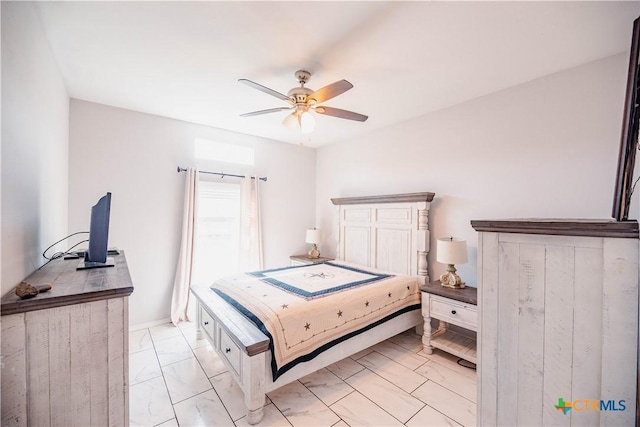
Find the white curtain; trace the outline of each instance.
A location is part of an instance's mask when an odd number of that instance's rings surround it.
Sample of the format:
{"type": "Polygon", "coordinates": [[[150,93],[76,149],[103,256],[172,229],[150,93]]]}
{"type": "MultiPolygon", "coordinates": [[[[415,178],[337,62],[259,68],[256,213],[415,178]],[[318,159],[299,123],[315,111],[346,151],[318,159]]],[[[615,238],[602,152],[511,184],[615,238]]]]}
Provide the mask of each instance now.
{"type": "Polygon", "coordinates": [[[193,264],[195,238],[196,234],[198,190],[198,170],[194,168],[189,168],[187,172],[183,213],[183,221],[181,243],[174,284],[171,307],[171,321],[175,326],[181,321],[185,321],[189,320],[187,312],[190,292],[189,287],[191,283],[193,264]]]}
{"type": "Polygon", "coordinates": [[[258,177],[252,178],[248,176],[242,180],[241,189],[241,203],[240,226],[240,243],[239,266],[241,271],[254,271],[263,269],[262,237],[262,233],[260,209],[260,181],[258,177]]]}

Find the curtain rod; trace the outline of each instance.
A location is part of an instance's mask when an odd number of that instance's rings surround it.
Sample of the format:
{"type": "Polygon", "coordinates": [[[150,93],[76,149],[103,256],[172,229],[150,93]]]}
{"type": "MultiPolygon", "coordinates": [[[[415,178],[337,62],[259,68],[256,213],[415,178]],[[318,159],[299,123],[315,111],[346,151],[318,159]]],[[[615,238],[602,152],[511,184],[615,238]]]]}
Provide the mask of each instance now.
{"type": "MultiPolygon", "coordinates": [[[[200,173],[215,175],[218,175],[222,177],[222,178],[226,177],[230,177],[245,178],[245,175],[241,175],[222,173],[218,172],[202,171],[197,171],[200,173]]],[[[178,165],[177,170],[178,173],[182,172],[186,172],[187,170],[186,168],[182,168],[178,165]]],[[[267,181],[267,177],[260,177],[259,179],[265,182],[267,181]]],[[[251,179],[256,179],[252,175],[251,179]]]]}

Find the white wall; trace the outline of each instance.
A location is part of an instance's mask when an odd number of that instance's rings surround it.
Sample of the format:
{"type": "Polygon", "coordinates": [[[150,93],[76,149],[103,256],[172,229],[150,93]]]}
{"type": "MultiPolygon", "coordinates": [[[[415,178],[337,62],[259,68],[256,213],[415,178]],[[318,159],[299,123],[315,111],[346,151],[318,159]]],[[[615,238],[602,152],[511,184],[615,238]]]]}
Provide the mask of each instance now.
{"type": "MultiPolygon", "coordinates": [[[[625,53],[552,75],[372,133],[352,141],[320,148],[317,155],[317,225],[324,230],[332,230],[335,210],[329,199],[339,197],[430,191],[436,194],[430,213],[431,245],[429,272],[433,281],[444,271],[445,266],[435,262],[435,242],[437,238],[453,235],[468,240],[470,262],[457,267],[460,275],[471,285],[476,286],[477,235],[470,225],[470,219],[531,218],[610,218],[616,172],[628,61],[625,53]]],[[[337,233],[334,229],[332,235],[327,237],[322,248],[324,254],[335,254],[337,233]]],[[[632,203],[631,218],[638,218],[638,201],[632,203]]]]}
{"type": "MultiPolygon", "coordinates": [[[[1,2],[2,106],[1,195],[1,290],[3,295],[32,272],[45,261],[41,254],[44,249],[67,234],[67,201],[69,96],[38,18],[31,3],[11,2],[1,2]]],[[[61,245],[55,249],[66,249],[61,245]]]]}
{"type": "Polygon", "coordinates": [[[315,150],[118,108],[72,99],[70,111],[70,174],[69,231],[88,229],[90,207],[107,191],[112,191],[112,201],[109,244],[125,250],[135,290],[130,298],[130,324],[138,325],[169,318],[172,287],[180,241],[185,174],[177,174],[176,167],[197,165],[200,169],[230,173],[250,173],[268,177],[268,182],[263,184],[262,203],[265,261],[266,268],[288,265],[290,255],[305,250],[305,230],[315,224],[315,150]],[[255,149],[255,168],[248,170],[213,162],[196,161],[193,154],[195,137],[248,146],[255,149]]]}

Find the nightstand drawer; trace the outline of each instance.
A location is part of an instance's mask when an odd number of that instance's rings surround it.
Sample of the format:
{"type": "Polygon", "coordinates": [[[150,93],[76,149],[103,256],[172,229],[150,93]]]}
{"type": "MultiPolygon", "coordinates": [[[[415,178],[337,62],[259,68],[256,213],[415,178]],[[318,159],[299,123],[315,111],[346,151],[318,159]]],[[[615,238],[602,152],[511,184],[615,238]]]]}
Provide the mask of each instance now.
{"type": "Polygon", "coordinates": [[[435,296],[431,296],[430,301],[430,307],[431,317],[437,318],[447,322],[468,328],[475,331],[477,328],[477,308],[476,306],[446,299],[435,296]]]}
{"type": "Polygon", "coordinates": [[[241,350],[228,335],[226,331],[221,327],[219,329],[219,335],[220,339],[219,344],[219,352],[222,356],[229,364],[235,372],[236,375],[241,378],[240,368],[241,364],[241,350]]]}

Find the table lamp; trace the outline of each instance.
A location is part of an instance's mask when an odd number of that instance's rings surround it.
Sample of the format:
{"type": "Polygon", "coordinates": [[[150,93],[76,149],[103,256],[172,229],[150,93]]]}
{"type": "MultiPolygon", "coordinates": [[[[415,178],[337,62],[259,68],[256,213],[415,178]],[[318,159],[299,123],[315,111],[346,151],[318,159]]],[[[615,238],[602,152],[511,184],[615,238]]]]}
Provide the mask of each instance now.
{"type": "Polygon", "coordinates": [[[306,232],[306,243],[313,244],[308,254],[309,258],[315,259],[320,257],[320,253],[318,250],[317,245],[320,241],[320,231],[314,228],[315,229],[308,229],[306,232]]]}
{"type": "Polygon", "coordinates": [[[465,284],[456,273],[455,264],[462,264],[468,261],[466,240],[451,237],[437,239],[437,261],[441,263],[447,264],[447,271],[440,276],[440,281],[443,287],[458,288],[464,288],[465,284]]]}

